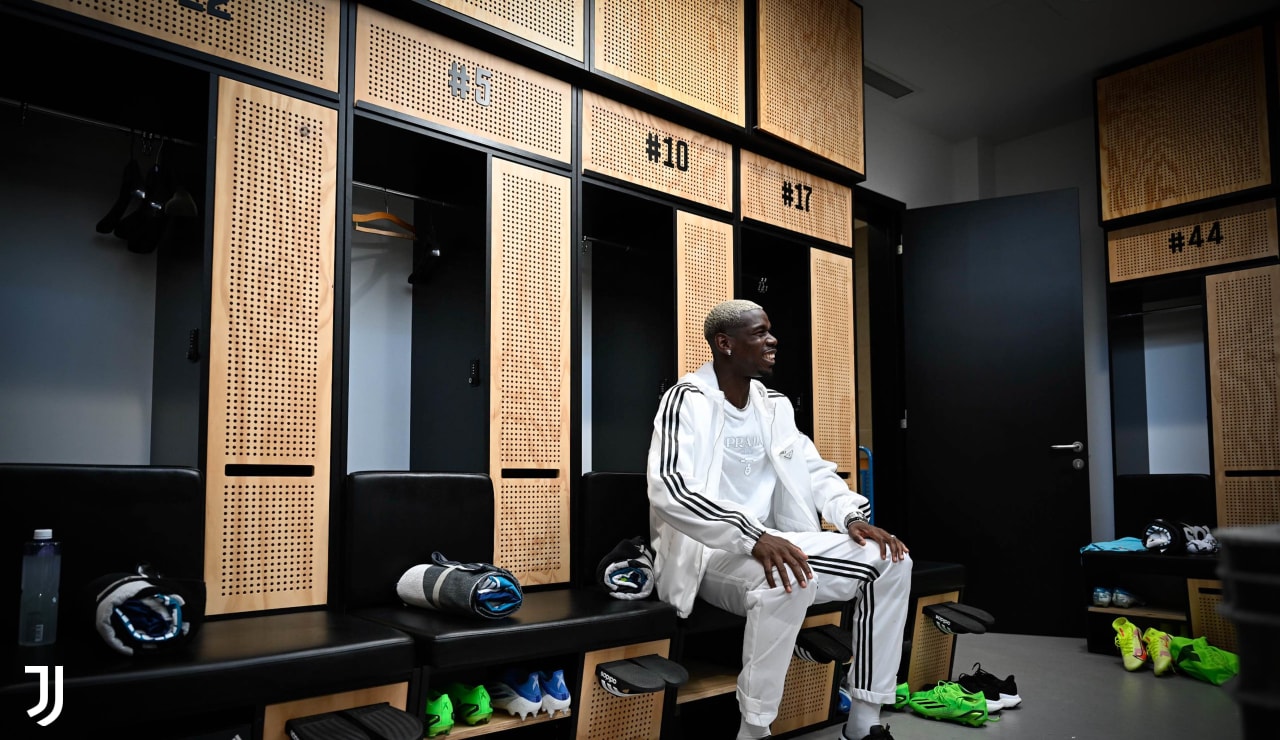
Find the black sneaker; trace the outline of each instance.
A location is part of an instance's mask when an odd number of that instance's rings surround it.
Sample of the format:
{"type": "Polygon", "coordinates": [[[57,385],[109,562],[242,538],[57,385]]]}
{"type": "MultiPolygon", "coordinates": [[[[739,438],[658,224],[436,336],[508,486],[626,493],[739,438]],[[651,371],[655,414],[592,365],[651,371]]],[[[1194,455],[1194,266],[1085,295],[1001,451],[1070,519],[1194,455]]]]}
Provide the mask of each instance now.
{"type": "Polygon", "coordinates": [[[966,690],[974,693],[981,691],[986,699],[988,706],[988,713],[1018,706],[1022,700],[1018,692],[1014,676],[1010,674],[1006,679],[1001,679],[981,668],[980,663],[974,663],[974,674],[962,674],[957,681],[966,690]]]}
{"type": "MultiPolygon", "coordinates": [[[[894,740],[887,725],[873,725],[868,734],[861,740],[894,740]]],[[[842,740],[850,740],[842,729],[841,736],[842,740]]]]}

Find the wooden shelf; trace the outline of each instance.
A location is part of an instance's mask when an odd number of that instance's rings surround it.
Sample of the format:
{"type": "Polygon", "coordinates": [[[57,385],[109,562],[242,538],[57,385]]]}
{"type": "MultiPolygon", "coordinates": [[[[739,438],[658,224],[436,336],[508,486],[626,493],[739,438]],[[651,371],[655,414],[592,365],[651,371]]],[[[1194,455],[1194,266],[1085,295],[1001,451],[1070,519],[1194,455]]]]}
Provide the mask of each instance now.
{"type": "Polygon", "coordinates": [[[447,735],[449,740],[461,740],[530,725],[566,719],[572,715],[557,712],[554,719],[545,714],[540,713],[522,721],[517,715],[498,714],[500,710],[495,710],[494,714],[488,722],[484,724],[471,726],[459,721],[447,735]]]}
{"type": "Polygon", "coordinates": [[[682,704],[736,691],[737,670],[728,666],[697,662],[691,662],[686,664],[690,677],[688,682],[679,688],[677,696],[677,704],[682,704]]]}
{"type": "Polygon", "coordinates": [[[1088,606],[1088,612],[1110,614],[1137,618],[1176,621],[1187,621],[1187,616],[1184,612],[1175,610],[1146,607],[1131,607],[1127,608],[1088,606]]]}

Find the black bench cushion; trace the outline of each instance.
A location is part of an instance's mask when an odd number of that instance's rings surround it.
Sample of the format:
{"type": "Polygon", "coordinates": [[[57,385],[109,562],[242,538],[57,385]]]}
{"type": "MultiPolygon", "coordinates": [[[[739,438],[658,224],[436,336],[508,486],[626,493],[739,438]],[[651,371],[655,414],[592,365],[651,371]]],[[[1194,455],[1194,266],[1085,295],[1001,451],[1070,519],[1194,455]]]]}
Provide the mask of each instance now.
{"type": "Polygon", "coordinates": [[[496,620],[475,616],[446,614],[403,604],[394,590],[401,575],[413,565],[429,562],[433,550],[457,561],[493,562],[494,495],[490,479],[484,474],[368,471],[349,473],[343,493],[344,564],[341,569],[346,608],[352,614],[404,630],[415,638],[420,663],[437,668],[477,665],[668,638],[674,631],[675,609],[654,599],[639,601],[616,600],[596,588],[525,589],[523,605],[513,616],[496,620]]]}
{"type": "Polygon", "coordinates": [[[581,547],[576,559],[576,580],[583,587],[596,587],[596,569],[601,560],[622,540],[642,535],[647,543],[650,536],[646,477],[641,473],[587,472],[582,475],[581,536],[581,547]]]}
{"type": "Polygon", "coordinates": [[[397,628],[414,636],[417,642],[419,663],[441,669],[509,663],[541,657],[670,638],[675,630],[675,609],[657,600],[626,601],[614,599],[603,593],[581,589],[564,588],[526,593],[521,608],[511,617],[495,620],[446,614],[409,606],[369,608],[355,611],[355,615],[397,628]]]}
{"type": "Polygon", "coordinates": [[[1116,476],[1114,484],[1115,530],[1117,537],[1144,537],[1147,525],[1153,520],[1159,518],[1212,527],[1217,525],[1215,480],[1208,474],[1127,474],[1116,476]]]}
{"type": "MultiPolygon", "coordinates": [[[[410,679],[414,666],[413,641],[401,631],[369,621],[327,611],[308,611],[239,617],[208,622],[181,652],[130,658],[106,649],[73,652],[60,641],[49,648],[24,648],[0,692],[0,709],[6,717],[18,717],[39,698],[36,676],[23,671],[24,665],[64,665],[64,710],[54,726],[62,730],[85,729],[144,722],[191,713],[280,702],[410,679]]],[[[153,728],[151,734],[170,736],[164,729],[153,728]]],[[[165,726],[180,735],[180,726],[170,723],[165,726]]]]}
{"type": "MultiPolygon", "coordinates": [[[[5,555],[0,575],[5,593],[16,594],[20,591],[20,544],[31,537],[34,528],[50,528],[62,547],[58,642],[71,644],[102,643],[93,625],[91,600],[87,595],[88,584],[96,578],[114,572],[132,572],[140,563],[149,562],[159,574],[177,578],[203,579],[204,494],[202,474],[193,468],[112,465],[28,464],[0,464],[0,489],[6,514],[0,529],[5,555]]],[[[13,635],[17,633],[17,607],[0,609],[0,634],[13,635]]]]}
{"type": "MultiPolygon", "coordinates": [[[[408,679],[415,663],[412,639],[394,629],[341,614],[319,611],[215,617],[205,622],[191,642],[173,653],[128,657],[112,651],[97,633],[85,589],[92,579],[148,562],[164,576],[203,579],[204,476],[192,468],[114,465],[0,464],[0,485],[7,513],[2,528],[13,568],[4,570],[9,594],[19,591],[18,545],[37,527],[51,527],[63,546],[58,638],[54,646],[20,649],[14,640],[4,641],[5,676],[0,688],[0,714],[11,717],[36,703],[37,677],[24,671],[26,665],[64,665],[64,714],[51,726],[66,730],[91,719],[94,729],[124,720],[136,725],[139,716],[178,716],[236,706],[252,706],[408,679]]],[[[16,633],[15,609],[2,609],[8,635],[16,633]]]]}
{"type": "Polygon", "coordinates": [[[414,565],[431,562],[432,551],[439,551],[448,558],[460,562],[493,562],[494,496],[490,478],[485,474],[369,471],[349,473],[344,489],[342,507],[343,558],[340,567],[339,597],[348,609],[401,605],[395,586],[404,572],[414,565]]]}

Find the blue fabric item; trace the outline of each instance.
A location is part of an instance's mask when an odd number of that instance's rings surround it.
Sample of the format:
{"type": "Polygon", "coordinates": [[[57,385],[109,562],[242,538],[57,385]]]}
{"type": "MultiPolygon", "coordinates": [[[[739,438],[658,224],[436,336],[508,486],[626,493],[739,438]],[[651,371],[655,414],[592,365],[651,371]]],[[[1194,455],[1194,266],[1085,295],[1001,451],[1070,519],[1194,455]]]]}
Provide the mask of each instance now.
{"type": "Polygon", "coordinates": [[[1091,551],[1133,551],[1138,552],[1145,551],[1146,547],[1143,541],[1136,537],[1124,537],[1116,540],[1094,542],[1080,548],[1080,552],[1091,551]]]}
{"type": "Polygon", "coordinates": [[[476,592],[477,608],[488,613],[487,616],[503,616],[514,611],[522,605],[522,592],[514,577],[498,574],[490,574],[485,577],[478,586],[476,592]]]}

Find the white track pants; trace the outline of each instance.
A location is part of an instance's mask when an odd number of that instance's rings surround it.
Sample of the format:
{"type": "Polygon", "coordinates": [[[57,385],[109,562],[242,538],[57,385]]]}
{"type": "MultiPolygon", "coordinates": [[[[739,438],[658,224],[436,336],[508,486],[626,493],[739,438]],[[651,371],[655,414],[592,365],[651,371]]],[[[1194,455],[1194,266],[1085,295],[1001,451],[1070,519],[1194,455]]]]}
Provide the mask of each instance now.
{"type": "Polygon", "coordinates": [[[869,540],[861,547],[845,533],[823,532],[779,533],[807,553],[814,578],[803,588],[798,588],[792,575],[792,592],[788,595],[775,575],[776,587],[769,588],[762,565],[752,557],[713,550],[708,552],[708,566],[700,587],[699,597],[727,611],[746,617],[741,671],[737,684],[737,697],[742,715],[751,725],[768,726],[776,717],[795,640],[810,605],[817,603],[855,601],[851,612],[854,655],[849,670],[849,686],[854,699],[881,704],[892,704],[900,664],[909,594],[912,562],[909,557],[899,562],[880,558],[878,543],[869,540]]]}

